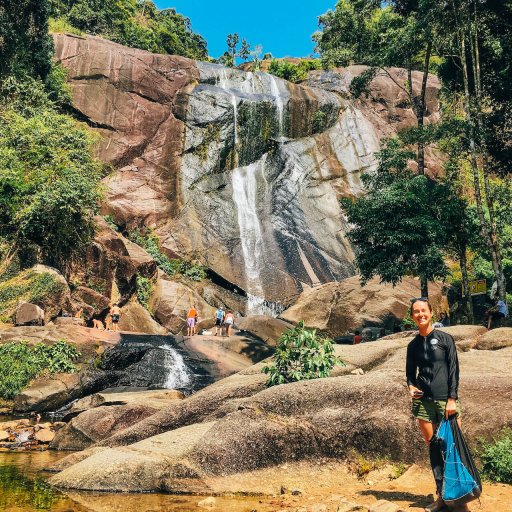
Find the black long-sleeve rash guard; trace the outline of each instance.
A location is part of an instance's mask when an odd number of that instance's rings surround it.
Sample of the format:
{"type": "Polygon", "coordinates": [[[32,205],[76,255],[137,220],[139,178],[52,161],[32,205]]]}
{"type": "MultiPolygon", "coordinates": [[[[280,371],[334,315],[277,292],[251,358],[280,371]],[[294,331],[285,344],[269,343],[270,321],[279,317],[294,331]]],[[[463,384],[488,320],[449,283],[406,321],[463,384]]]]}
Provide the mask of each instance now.
{"type": "Polygon", "coordinates": [[[436,400],[445,400],[449,398],[458,399],[459,366],[456,348],[452,337],[448,334],[434,329],[429,335],[425,337],[418,334],[408,345],[407,350],[406,370],[407,384],[415,386],[424,392],[424,396],[436,400]]]}

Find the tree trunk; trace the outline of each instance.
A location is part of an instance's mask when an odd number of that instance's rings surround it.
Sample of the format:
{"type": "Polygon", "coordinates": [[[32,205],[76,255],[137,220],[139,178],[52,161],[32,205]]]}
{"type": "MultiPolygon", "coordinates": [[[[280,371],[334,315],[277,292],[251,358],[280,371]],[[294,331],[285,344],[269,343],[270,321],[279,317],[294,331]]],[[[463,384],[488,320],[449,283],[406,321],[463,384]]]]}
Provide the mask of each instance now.
{"type": "MultiPolygon", "coordinates": [[[[419,98],[417,98],[415,102],[416,106],[414,109],[417,119],[418,126],[421,134],[424,124],[424,118],[426,107],[425,97],[426,95],[426,88],[428,79],[429,67],[432,50],[432,42],[430,39],[427,44],[423,73],[421,90],[419,98]]],[[[418,143],[417,153],[418,173],[420,175],[425,175],[425,146],[423,140],[420,139],[418,143]]]]}
{"type": "Polygon", "coordinates": [[[462,278],[462,296],[464,307],[468,320],[470,324],[474,323],[473,309],[472,305],[472,301],[469,289],[469,282],[467,268],[467,263],[466,246],[460,248],[459,257],[460,264],[461,268],[462,278]]]}
{"type": "Polygon", "coordinates": [[[421,297],[428,298],[428,282],[426,278],[422,276],[420,276],[420,277],[421,297]]]}

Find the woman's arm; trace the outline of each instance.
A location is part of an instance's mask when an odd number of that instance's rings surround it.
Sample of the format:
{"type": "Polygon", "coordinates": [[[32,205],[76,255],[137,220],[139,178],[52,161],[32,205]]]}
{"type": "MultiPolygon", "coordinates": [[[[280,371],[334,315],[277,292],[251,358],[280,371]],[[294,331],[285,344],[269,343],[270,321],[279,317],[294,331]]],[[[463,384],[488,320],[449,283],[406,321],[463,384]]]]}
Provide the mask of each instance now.
{"type": "Polygon", "coordinates": [[[458,398],[459,374],[459,365],[456,347],[452,337],[448,335],[447,338],[447,348],[446,353],[448,372],[448,398],[446,408],[446,417],[456,413],[456,401],[458,398]]]}
{"type": "Polygon", "coordinates": [[[416,385],[417,365],[414,356],[413,349],[410,343],[407,348],[406,367],[406,373],[407,383],[410,395],[413,398],[418,396],[418,392],[423,393],[416,385]]]}

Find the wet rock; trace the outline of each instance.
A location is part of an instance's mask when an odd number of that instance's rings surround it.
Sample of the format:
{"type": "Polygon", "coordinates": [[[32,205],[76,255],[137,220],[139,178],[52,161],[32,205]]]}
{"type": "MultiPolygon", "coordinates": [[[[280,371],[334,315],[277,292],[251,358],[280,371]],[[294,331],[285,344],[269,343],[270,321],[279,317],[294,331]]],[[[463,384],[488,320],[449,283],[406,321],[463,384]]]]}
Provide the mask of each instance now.
{"type": "Polygon", "coordinates": [[[55,432],[52,431],[47,428],[43,428],[34,433],[34,437],[36,440],[42,443],[49,443],[53,440],[55,436],[55,432]]]}

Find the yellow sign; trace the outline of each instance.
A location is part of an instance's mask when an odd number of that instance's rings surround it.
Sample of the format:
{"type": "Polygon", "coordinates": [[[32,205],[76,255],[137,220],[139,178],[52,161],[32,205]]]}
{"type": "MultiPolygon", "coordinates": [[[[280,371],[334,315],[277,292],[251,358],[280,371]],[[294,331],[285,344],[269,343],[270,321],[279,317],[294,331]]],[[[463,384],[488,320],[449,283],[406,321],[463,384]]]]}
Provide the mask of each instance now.
{"type": "Polygon", "coordinates": [[[480,280],[469,281],[469,287],[470,293],[471,295],[475,295],[486,294],[487,290],[487,286],[485,278],[480,280]]]}

